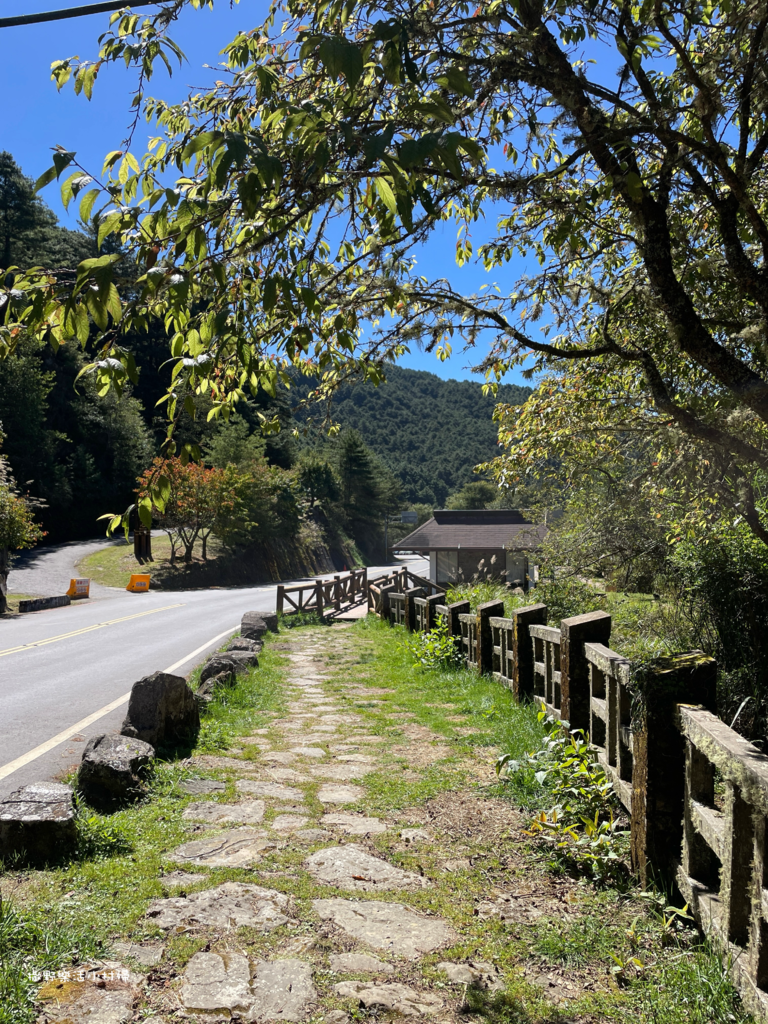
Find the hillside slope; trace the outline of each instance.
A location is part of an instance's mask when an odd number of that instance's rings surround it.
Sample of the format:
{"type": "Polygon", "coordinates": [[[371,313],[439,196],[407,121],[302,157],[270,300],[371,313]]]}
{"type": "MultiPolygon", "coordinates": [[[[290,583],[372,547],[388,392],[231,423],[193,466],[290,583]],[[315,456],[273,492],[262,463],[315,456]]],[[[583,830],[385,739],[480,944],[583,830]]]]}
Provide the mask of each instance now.
{"type": "Polygon", "coordinates": [[[394,366],[388,370],[386,383],[377,388],[365,385],[345,388],[334,401],[332,413],[335,422],[358,430],[366,444],[402,482],[404,500],[409,503],[421,502],[440,507],[449,494],[473,479],[472,467],[497,454],[496,426],[491,418],[497,401],[521,405],[530,393],[531,388],[508,385],[500,386],[498,398],[483,395],[481,384],[470,381],[444,380],[431,373],[394,366]]]}

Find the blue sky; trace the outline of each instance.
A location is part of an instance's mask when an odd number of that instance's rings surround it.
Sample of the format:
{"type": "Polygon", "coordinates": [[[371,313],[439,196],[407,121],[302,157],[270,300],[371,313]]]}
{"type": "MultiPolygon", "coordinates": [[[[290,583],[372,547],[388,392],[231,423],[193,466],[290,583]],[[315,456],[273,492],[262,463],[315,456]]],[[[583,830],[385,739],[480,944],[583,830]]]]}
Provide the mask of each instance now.
{"type": "MultiPolygon", "coordinates": [[[[71,83],[59,93],[50,78],[51,61],[77,55],[84,59],[96,56],[98,35],[108,26],[109,15],[100,14],[52,23],[1,30],[3,59],[0,76],[5,103],[0,128],[0,149],[9,150],[27,175],[36,178],[51,165],[51,148],[58,144],[77,152],[79,163],[98,175],[106,153],[120,147],[132,117],[129,107],[136,74],[114,65],[100,74],[91,101],[75,96],[71,83]]],[[[202,65],[218,63],[220,50],[242,29],[250,29],[260,22],[268,11],[266,0],[244,0],[233,6],[226,0],[218,0],[213,11],[186,9],[170,34],[187,55],[187,63],[171,77],[159,69],[146,91],[174,102],[183,98],[191,88],[203,87],[217,75],[202,65]]],[[[432,241],[419,253],[419,265],[425,276],[447,276],[466,291],[474,291],[484,283],[497,283],[507,289],[522,269],[513,265],[489,277],[476,265],[458,269],[454,262],[455,227],[447,225],[437,230],[432,241]]],[[[444,378],[471,379],[469,366],[481,358],[481,350],[462,354],[455,343],[453,358],[441,364],[435,356],[415,351],[402,361],[402,365],[433,372],[444,378]]],[[[0,0],[0,17],[76,6],[74,0],[0,0]]],[[[64,226],[76,227],[75,212],[68,214],[62,208],[55,183],[43,191],[43,198],[55,210],[64,226]]],[[[142,120],[132,148],[138,154],[148,133],[142,120]]],[[[510,382],[524,383],[518,374],[506,378],[510,382]]]]}

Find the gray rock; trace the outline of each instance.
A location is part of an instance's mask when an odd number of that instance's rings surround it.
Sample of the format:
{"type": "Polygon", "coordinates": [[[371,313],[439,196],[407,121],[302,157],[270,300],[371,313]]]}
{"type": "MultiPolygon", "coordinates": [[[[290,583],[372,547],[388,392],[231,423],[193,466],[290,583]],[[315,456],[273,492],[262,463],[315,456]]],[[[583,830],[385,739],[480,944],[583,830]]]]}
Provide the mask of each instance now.
{"type": "Polygon", "coordinates": [[[492,991],[498,991],[504,988],[504,984],[498,969],[491,963],[480,961],[472,961],[465,963],[442,962],[437,965],[437,969],[443,971],[448,977],[449,983],[471,986],[492,991]]]}
{"type": "Polygon", "coordinates": [[[309,821],[308,816],[287,814],[282,814],[277,816],[271,823],[271,828],[280,831],[294,831],[303,827],[309,821]]]}
{"type": "Polygon", "coordinates": [[[395,967],[371,955],[357,952],[330,955],[330,969],[337,973],[365,972],[370,973],[394,973],[395,967]]]}
{"type": "Polygon", "coordinates": [[[192,803],[185,808],[182,816],[183,820],[203,821],[216,824],[234,823],[239,824],[258,824],[263,820],[265,805],[262,800],[246,800],[235,804],[218,803],[213,801],[205,801],[192,803]]]}
{"type": "Polygon", "coordinates": [[[288,765],[293,763],[296,759],[296,755],[289,751],[273,751],[266,752],[261,756],[261,760],[266,763],[288,765]]]}
{"type": "Polygon", "coordinates": [[[115,942],[113,945],[116,952],[124,957],[128,957],[135,960],[145,966],[153,966],[157,964],[161,961],[165,948],[163,944],[156,943],[152,944],[142,945],[130,942],[115,942]]]}
{"type": "Polygon", "coordinates": [[[331,826],[346,834],[359,836],[385,833],[387,825],[379,819],[360,815],[325,813],[320,823],[323,826],[331,826]]]}
{"type": "Polygon", "coordinates": [[[138,681],[132,687],[127,714],[121,729],[121,734],[145,741],[157,748],[188,740],[196,735],[200,725],[198,705],[184,678],[166,673],[157,672],[138,681]]]}
{"type": "Polygon", "coordinates": [[[258,1021],[282,1020],[298,1022],[306,1017],[310,1008],[317,1000],[317,993],[312,981],[311,966],[307,963],[293,958],[271,962],[260,962],[256,965],[251,988],[255,1001],[247,1019],[258,1021]]]}
{"type": "Polygon", "coordinates": [[[366,791],[358,787],[347,785],[338,785],[328,784],[320,787],[316,798],[322,803],[327,804],[338,804],[355,803],[363,799],[366,791]]]}
{"type": "Polygon", "coordinates": [[[284,894],[249,883],[229,882],[212,889],[184,896],[156,900],[151,903],[145,916],[162,929],[183,930],[187,929],[198,930],[206,928],[227,929],[246,926],[268,931],[286,923],[288,919],[285,913],[289,905],[289,898],[284,894]]]}
{"type": "Polygon", "coordinates": [[[313,905],[321,920],[330,921],[355,939],[375,948],[384,950],[408,959],[415,959],[456,940],[456,934],[444,920],[435,916],[424,916],[417,914],[398,903],[375,901],[353,901],[337,898],[314,900],[313,905]]]}
{"type": "Polygon", "coordinates": [[[398,983],[380,984],[355,981],[337,983],[333,988],[339,996],[358,999],[361,1006],[366,1008],[379,1007],[404,1016],[415,1016],[430,1015],[439,1011],[443,1004],[440,998],[429,993],[418,992],[410,987],[398,983]]]}
{"type": "Polygon", "coordinates": [[[278,632],[277,621],[277,615],[273,613],[251,611],[244,614],[241,620],[241,636],[247,639],[260,640],[267,631],[278,632]]]}
{"type": "Polygon", "coordinates": [[[351,891],[364,891],[401,888],[418,889],[427,887],[430,883],[418,874],[400,869],[377,857],[373,856],[355,843],[343,846],[331,847],[312,853],[305,861],[305,866],[309,873],[321,882],[351,891]]]}
{"type": "Polygon", "coordinates": [[[250,652],[258,654],[263,647],[263,643],[259,640],[250,639],[241,636],[233,639],[228,644],[226,648],[226,652],[243,651],[250,652]]]}
{"type": "Polygon", "coordinates": [[[176,862],[212,867],[249,867],[258,862],[263,851],[273,845],[260,831],[245,826],[205,839],[192,841],[181,845],[169,856],[176,862]]]}
{"type": "Polygon", "coordinates": [[[327,757],[326,751],[320,747],[304,746],[292,748],[292,753],[298,756],[316,759],[327,757]]]}
{"type": "Polygon", "coordinates": [[[123,803],[137,799],[147,793],[141,777],[154,758],[155,752],[151,745],[135,738],[114,734],[91,737],[84,750],[77,778],[77,788],[89,804],[100,809],[111,809],[123,803]]]}
{"type": "Polygon", "coordinates": [[[76,826],[73,793],[72,787],[58,783],[36,783],[17,790],[0,803],[0,851],[4,860],[33,865],[56,861],[73,852],[76,844],[76,826]]]}
{"type": "Polygon", "coordinates": [[[326,831],[318,828],[309,828],[307,829],[300,829],[293,833],[293,838],[304,843],[312,843],[326,840],[330,838],[330,834],[326,831]]]}
{"type": "Polygon", "coordinates": [[[376,770],[375,765],[347,764],[328,764],[324,765],[314,765],[309,769],[314,777],[322,779],[337,780],[343,782],[360,779],[371,772],[376,770]]]}
{"type": "Polygon", "coordinates": [[[237,1011],[241,1013],[249,1010],[253,1003],[250,981],[250,965],[246,956],[235,953],[222,954],[198,951],[190,960],[185,971],[183,983],[179,993],[181,1002],[185,1009],[193,1011],[237,1011]]]}
{"type": "Polygon", "coordinates": [[[192,795],[202,795],[211,793],[222,792],[226,790],[226,784],[213,779],[192,779],[180,783],[179,788],[182,792],[192,795]]]}
{"type": "Polygon", "coordinates": [[[277,783],[256,781],[244,779],[239,779],[236,783],[237,791],[250,794],[260,797],[288,801],[303,802],[303,794],[300,790],[277,783]]]}
{"type": "Polygon", "coordinates": [[[126,971],[122,964],[112,961],[101,961],[95,964],[83,965],[83,980],[56,978],[43,984],[36,996],[42,1011],[38,1020],[54,1024],[125,1024],[133,1019],[134,1007],[141,995],[140,983],[143,979],[138,974],[126,971]],[[124,976],[115,972],[125,972],[124,976]]]}
{"type": "Polygon", "coordinates": [[[200,684],[213,677],[229,677],[233,679],[238,675],[245,673],[250,668],[258,666],[258,658],[255,653],[244,651],[236,651],[227,653],[218,653],[211,656],[203,667],[200,676],[200,684]]]}

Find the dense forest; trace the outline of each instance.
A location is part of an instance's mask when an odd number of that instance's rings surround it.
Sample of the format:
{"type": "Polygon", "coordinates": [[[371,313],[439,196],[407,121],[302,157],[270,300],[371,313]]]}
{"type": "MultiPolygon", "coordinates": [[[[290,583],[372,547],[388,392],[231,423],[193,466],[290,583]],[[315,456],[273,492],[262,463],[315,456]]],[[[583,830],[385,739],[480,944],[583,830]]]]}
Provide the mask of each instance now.
{"type": "MultiPolygon", "coordinates": [[[[387,370],[387,382],[377,387],[367,385],[344,388],[333,401],[332,418],[343,427],[351,427],[358,431],[366,444],[401,482],[403,500],[409,504],[444,505],[449,495],[473,480],[473,467],[497,455],[497,431],[492,416],[496,401],[520,406],[532,389],[513,385],[500,386],[497,398],[484,394],[480,382],[444,380],[431,373],[393,366],[387,370]]],[[[296,392],[302,396],[310,388],[298,386],[296,392]]]]}

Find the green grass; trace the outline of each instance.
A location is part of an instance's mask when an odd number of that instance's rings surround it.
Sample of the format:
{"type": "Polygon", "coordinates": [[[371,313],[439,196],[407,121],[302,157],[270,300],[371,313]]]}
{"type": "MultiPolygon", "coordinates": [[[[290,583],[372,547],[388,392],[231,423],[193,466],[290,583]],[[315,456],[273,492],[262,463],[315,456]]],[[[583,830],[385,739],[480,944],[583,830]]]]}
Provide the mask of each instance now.
{"type": "MultiPolygon", "coordinates": [[[[445,917],[457,930],[457,943],[424,958],[421,965],[426,983],[444,985],[436,964],[443,960],[485,959],[496,964],[505,980],[505,992],[493,997],[468,990],[466,1011],[491,1024],[563,1024],[567,1021],[649,1024],[742,1024],[747,1022],[718,956],[684,927],[671,935],[636,891],[595,890],[589,883],[552,877],[547,856],[514,825],[491,842],[473,835],[440,833],[433,844],[404,847],[395,828],[373,838],[372,847],[394,864],[427,874],[431,887],[407,893],[407,905],[445,917]],[[536,892],[547,904],[539,920],[511,925],[475,916],[475,907],[498,891],[536,892]],[[590,978],[598,983],[561,1008],[553,1005],[530,979],[547,970],[565,971],[579,983],[590,978]],[[636,955],[645,966],[617,982],[611,972],[615,956],[624,962],[636,955]],[[442,868],[447,857],[470,857],[466,866],[448,873],[442,868]],[[563,912],[562,893],[568,892],[568,913],[563,912]]],[[[479,783],[476,767],[505,751],[521,754],[538,747],[542,733],[533,707],[519,706],[499,683],[467,671],[435,671],[414,666],[402,643],[405,633],[370,617],[349,628],[309,626],[284,631],[280,641],[312,642],[323,647],[322,663],[330,678],[322,688],[362,716],[366,731],[384,737],[381,768],[365,777],[360,809],[405,826],[424,801],[453,791],[477,801],[500,796],[534,809],[547,795],[534,787],[520,792],[494,785],[492,774],[479,783]],[[438,745],[437,761],[419,766],[398,749],[412,725],[427,725],[438,745]]],[[[236,799],[232,769],[205,770],[172,760],[157,764],[147,801],[106,816],[84,811],[79,854],[71,863],[45,871],[25,872],[16,910],[6,901],[2,912],[19,922],[0,926],[0,1024],[33,1024],[32,990],[20,973],[24,965],[62,967],[107,953],[116,937],[140,940],[159,936],[156,927],[143,916],[149,901],[165,894],[159,877],[169,852],[194,834],[181,813],[196,798],[180,792],[182,780],[208,774],[226,782],[228,788],[213,799],[236,799]]],[[[311,910],[312,898],[350,895],[316,882],[301,866],[314,847],[289,844],[266,852],[257,870],[205,868],[208,878],[187,890],[209,888],[227,880],[255,881],[293,896],[298,916],[293,926],[265,935],[243,929],[225,940],[254,956],[269,956],[297,938],[315,939],[315,949],[325,949],[311,910]]],[[[234,756],[233,737],[270,724],[286,710],[285,656],[268,637],[257,669],[240,678],[234,690],[221,690],[208,711],[196,748],[234,756]]],[[[165,964],[178,972],[214,936],[169,936],[165,964]]],[[[315,781],[301,784],[309,812],[320,812],[315,781]]],[[[333,980],[321,964],[317,973],[318,985],[327,989],[333,980]]],[[[373,891],[362,898],[391,901],[394,893],[373,891]]],[[[288,742],[272,729],[268,736],[276,748],[288,742]]]]}
{"type": "MultiPolygon", "coordinates": [[[[89,577],[95,582],[105,586],[124,589],[128,585],[131,574],[142,573],[166,573],[171,569],[170,558],[171,548],[169,538],[164,534],[153,531],[152,542],[153,561],[141,564],[135,559],[133,553],[133,543],[120,540],[114,544],[105,544],[104,548],[86,556],[77,563],[77,571],[84,577],[89,577]]],[[[214,560],[219,553],[220,543],[211,536],[208,543],[208,561],[214,560]]],[[[196,542],[193,552],[193,557],[196,562],[202,559],[202,542],[196,542]]],[[[177,546],[177,563],[182,564],[179,559],[183,553],[177,546]]]]}

